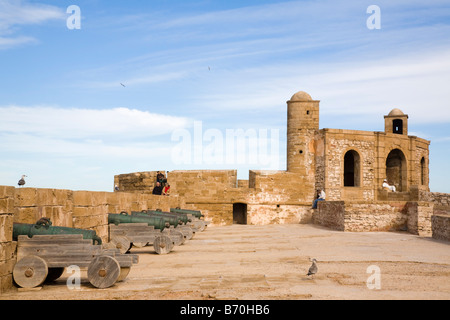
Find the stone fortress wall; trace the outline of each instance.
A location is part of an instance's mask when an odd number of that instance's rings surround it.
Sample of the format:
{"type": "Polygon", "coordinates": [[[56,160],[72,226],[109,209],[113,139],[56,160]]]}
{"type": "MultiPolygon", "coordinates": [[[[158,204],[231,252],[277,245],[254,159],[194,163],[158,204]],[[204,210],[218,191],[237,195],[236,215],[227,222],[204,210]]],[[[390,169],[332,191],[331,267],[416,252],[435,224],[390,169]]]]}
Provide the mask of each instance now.
{"type": "MultiPolygon", "coordinates": [[[[287,170],[271,171],[249,170],[249,180],[237,180],[237,172],[233,170],[199,170],[166,172],[166,176],[171,185],[172,194],[184,197],[187,205],[191,208],[202,210],[214,224],[221,225],[235,223],[261,224],[280,223],[304,223],[313,222],[326,225],[335,224],[339,230],[375,231],[380,230],[407,230],[416,234],[426,234],[431,232],[431,212],[438,210],[440,205],[435,206],[434,202],[447,197],[431,194],[429,188],[429,141],[415,136],[408,136],[408,116],[398,109],[394,109],[384,117],[385,131],[381,132],[319,128],[319,100],[313,100],[309,94],[301,91],[293,95],[287,103],[287,170]],[[318,190],[325,190],[327,197],[327,205],[320,206],[318,211],[311,210],[311,205],[318,190]],[[397,187],[397,192],[393,193],[381,188],[384,178],[397,187]],[[346,214],[340,218],[335,212],[346,214]]],[[[114,180],[122,192],[145,191],[150,193],[156,181],[156,171],[117,175],[114,180]]],[[[441,212],[448,212],[444,199],[441,212]]]]}
{"type": "Polygon", "coordinates": [[[13,241],[13,223],[26,223],[33,224],[42,217],[50,218],[54,226],[58,226],[94,230],[101,237],[103,242],[108,242],[108,213],[119,213],[123,211],[138,211],[150,209],[160,209],[167,211],[173,207],[185,207],[183,199],[177,196],[165,197],[144,193],[78,191],[54,189],[18,188],[7,186],[0,186],[0,294],[12,287],[12,271],[16,262],[16,241],[13,241]]]}
{"type": "Polygon", "coordinates": [[[237,170],[180,170],[164,172],[171,186],[171,196],[159,196],[151,194],[156,181],[157,171],[138,172],[114,176],[114,185],[119,188],[113,192],[76,191],[52,189],[20,188],[0,185],[0,293],[12,287],[12,271],[16,261],[16,243],[12,238],[13,222],[33,223],[43,216],[51,218],[53,225],[95,230],[105,241],[108,236],[107,214],[133,210],[156,209],[169,210],[172,206],[200,210],[213,225],[246,224],[268,224],[311,223],[342,231],[378,231],[403,230],[421,236],[431,236],[436,239],[450,241],[450,194],[432,193],[429,189],[429,141],[408,135],[408,116],[396,108],[385,117],[385,132],[377,132],[335,129],[319,129],[319,101],[313,100],[306,92],[297,92],[287,103],[288,126],[287,135],[287,170],[269,171],[249,170],[249,180],[237,180],[237,170]],[[310,208],[318,190],[325,190],[328,199],[319,203],[317,211],[310,208]],[[380,184],[386,178],[397,187],[398,192],[393,193],[382,189],[380,184]]]}

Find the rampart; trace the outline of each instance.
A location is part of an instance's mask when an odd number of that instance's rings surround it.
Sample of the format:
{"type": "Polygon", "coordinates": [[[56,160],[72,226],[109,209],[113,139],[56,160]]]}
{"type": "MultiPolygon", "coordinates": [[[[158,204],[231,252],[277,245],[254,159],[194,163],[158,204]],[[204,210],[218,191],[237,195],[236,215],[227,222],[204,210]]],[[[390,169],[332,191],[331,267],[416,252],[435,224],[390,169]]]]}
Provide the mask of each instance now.
{"type": "Polygon", "coordinates": [[[167,211],[172,207],[185,207],[182,198],[175,196],[166,197],[144,193],[78,191],[53,189],[19,188],[4,186],[0,186],[0,294],[12,287],[12,271],[16,262],[16,243],[13,239],[13,222],[34,224],[39,218],[44,217],[50,218],[54,226],[60,226],[84,229],[95,230],[104,242],[108,242],[108,213],[119,213],[123,211],[139,211],[149,209],[160,209],[167,211]]]}

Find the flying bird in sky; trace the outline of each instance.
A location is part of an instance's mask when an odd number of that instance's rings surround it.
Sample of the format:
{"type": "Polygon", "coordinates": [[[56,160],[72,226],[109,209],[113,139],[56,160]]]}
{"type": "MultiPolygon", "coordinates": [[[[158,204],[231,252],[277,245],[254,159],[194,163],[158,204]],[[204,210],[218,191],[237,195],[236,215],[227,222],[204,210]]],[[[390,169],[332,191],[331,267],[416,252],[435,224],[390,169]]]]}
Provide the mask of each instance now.
{"type": "Polygon", "coordinates": [[[126,86],[122,83],[119,83],[124,87],[126,86]]]}

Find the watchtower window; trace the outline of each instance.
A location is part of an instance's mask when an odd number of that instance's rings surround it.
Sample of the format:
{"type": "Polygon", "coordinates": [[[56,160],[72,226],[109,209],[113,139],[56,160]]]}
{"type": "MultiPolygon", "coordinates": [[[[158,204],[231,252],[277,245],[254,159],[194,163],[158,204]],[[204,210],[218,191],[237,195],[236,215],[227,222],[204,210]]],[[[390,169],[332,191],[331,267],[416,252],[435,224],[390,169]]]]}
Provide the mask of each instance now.
{"type": "Polygon", "coordinates": [[[394,121],[393,119],[393,133],[398,134],[403,134],[403,121],[399,119],[395,119],[394,121]]]}

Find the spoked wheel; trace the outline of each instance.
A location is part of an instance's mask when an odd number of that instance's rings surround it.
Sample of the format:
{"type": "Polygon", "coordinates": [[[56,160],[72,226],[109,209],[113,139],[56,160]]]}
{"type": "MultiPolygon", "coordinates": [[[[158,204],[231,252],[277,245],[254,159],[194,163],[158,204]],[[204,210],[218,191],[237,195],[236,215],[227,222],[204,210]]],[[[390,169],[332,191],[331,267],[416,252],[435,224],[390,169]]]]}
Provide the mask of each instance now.
{"type": "Polygon", "coordinates": [[[14,280],[16,284],[23,288],[31,288],[39,286],[44,282],[47,277],[48,273],[48,269],[46,261],[40,257],[36,256],[27,256],[17,262],[13,270],[13,274],[14,280]]]}
{"type": "Polygon", "coordinates": [[[91,262],[88,267],[88,278],[90,283],[94,286],[101,289],[110,287],[116,283],[120,275],[121,270],[120,266],[118,262],[113,256],[98,256],[94,258],[91,262]]]}

